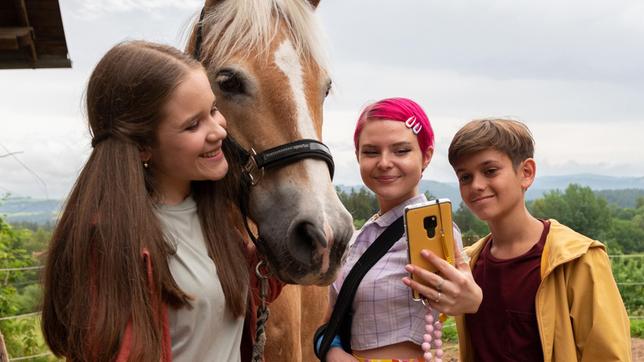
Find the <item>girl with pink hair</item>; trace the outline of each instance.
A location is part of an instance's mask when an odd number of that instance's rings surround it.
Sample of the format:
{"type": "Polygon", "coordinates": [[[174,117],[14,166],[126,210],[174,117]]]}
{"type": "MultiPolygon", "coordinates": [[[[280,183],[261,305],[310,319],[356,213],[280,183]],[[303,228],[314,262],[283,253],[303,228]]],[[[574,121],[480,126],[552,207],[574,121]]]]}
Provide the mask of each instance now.
{"type": "MultiPolygon", "coordinates": [[[[358,286],[350,310],[348,323],[342,324],[341,333],[333,339],[328,350],[318,351],[322,361],[418,361],[441,360],[442,352],[440,345],[440,322],[436,322],[438,312],[463,312],[477,309],[481,301],[480,288],[474,283],[469,267],[443,276],[444,280],[443,288],[457,288],[459,300],[450,299],[450,304],[432,303],[433,313],[422,303],[412,300],[410,289],[400,280],[407,279],[407,240],[404,233],[366,274],[358,286]],[[433,355],[429,350],[434,346],[433,355]]],[[[380,209],[364,225],[355,236],[340,274],[330,289],[330,308],[327,319],[331,318],[332,312],[345,279],[362,255],[386,229],[402,216],[405,206],[428,201],[426,196],[419,191],[419,183],[434,154],[434,132],[426,114],[416,102],[405,98],[387,98],[368,105],[359,116],[354,133],[355,152],[363,182],[375,195],[380,209]]],[[[462,245],[459,229],[454,225],[454,234],[460,249],[462,245]]],[[[319,348],[323,338],[319,337],[316,342],[319,348]]]]}

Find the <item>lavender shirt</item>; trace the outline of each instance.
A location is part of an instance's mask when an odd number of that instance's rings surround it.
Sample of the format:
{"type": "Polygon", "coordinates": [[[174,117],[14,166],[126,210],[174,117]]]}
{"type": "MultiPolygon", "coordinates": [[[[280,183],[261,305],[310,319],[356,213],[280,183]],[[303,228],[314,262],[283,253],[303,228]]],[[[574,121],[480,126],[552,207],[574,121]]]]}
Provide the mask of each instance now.
{"type": "MultiPolygon", "coordinates": [[[[351,345],[354,350],[366,350],[407,341],[420,345],[423,341],[425,310],[421,302],[417,302],[412,299],[410,289],[402,283],[401,279],[409,274],[403,269],[408,262],[406,234],[402,236],[391,248],[371,269],[364,277],[355,296],[352,307],[354,314],[351,333],[351,345]]],[[[424,195],[420,194],[404,202],[377,218],[373,217],[362,227],[351,245],[340,275],[330,289],[330,301],[333,306],[344,280],[354,265],[370,245],[386,228],[403,214],[405,206],[428,201],[424,195]]],[[[454,226],[454,235],[460,248],[462,244],[460,231],[454,226]]]]}

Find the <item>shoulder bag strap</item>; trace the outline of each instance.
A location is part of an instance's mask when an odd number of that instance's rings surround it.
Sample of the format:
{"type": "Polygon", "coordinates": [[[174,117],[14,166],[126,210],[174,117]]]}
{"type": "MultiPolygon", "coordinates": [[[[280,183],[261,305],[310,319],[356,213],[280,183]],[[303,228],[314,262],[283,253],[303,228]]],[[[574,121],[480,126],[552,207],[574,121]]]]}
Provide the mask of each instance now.
{"type": "Polygon", "coordinates": [[[380,259],[386,254],[396,241],[403,237],[404,229],[403,217],[401,216],[385,229],[382,233],[369,247],[355,264],[344,281],[338,296],[319,349],[321,360],[324,361],[330,345],[347,313],[350,309],[356,292],[361,281],[366,274],[375,264],[380,259]]]}

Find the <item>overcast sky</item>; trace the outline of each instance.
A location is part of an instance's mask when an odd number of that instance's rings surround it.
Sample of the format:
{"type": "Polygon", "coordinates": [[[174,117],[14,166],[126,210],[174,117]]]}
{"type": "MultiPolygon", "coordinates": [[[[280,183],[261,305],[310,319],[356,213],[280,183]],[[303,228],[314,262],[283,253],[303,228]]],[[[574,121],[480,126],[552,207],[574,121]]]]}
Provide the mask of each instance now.
{"type": "MultiPolygon", "coordinates": [[[[446,160],[447,147],[456,130],[470,119],[494,116],[508,116],[524,121],[532,130],[537,142],[536,156],[539,175],[560,175],[582,173],[644,177],[644,2],[637,0],[500,1],[366,0],[323,0],[317,11],[326,35],[335,89],[325,105],[324,141],[329,144],[336,160],[336,183],[348,185],[360,184],[352,143],[353,126],[360,109],[367,103],[384,97],[403,96],[416,100],[426,109],[437,135],[436,153],[424,178],[452,182],[455,176],[446,160]]],[[[117,42],[128,39],[145,39],[183,47],[185,30],[202,5],[200,1],[140,0],[60,0],[69,53],[74,67],[70,70],[0,70],[0,156],[8,152],[19,152],[13,157],[0,157],[0,195],[6,193],[37,198],[62,198],[66,196],[89,152],[89,137],[82,109],[82,95],[90,72],[102,55],[117,42]]]]}

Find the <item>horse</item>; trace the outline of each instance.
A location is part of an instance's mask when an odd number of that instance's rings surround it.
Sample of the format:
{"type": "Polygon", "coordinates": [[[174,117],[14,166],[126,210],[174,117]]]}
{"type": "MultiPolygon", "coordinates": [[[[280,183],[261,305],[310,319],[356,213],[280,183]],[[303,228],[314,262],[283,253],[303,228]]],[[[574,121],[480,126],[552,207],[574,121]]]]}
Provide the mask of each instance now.
{"type": "Polygon", "coordinates": [[[272,273],[288,284],[271,307],[271,317],[268,322],[265,356],[267,361],[313,361],[312,336],[316,327],[321,324],[328,305],[328,286],[336,277],[348,242],[354,231],[351,216],[339,200],[332,183],[333,163],[322,140],[323,103],[332,85],[314,12],[320,2],[313,0],[206,0],[200,19],[191,30],[186,51],[197,55],[206,69],[217,99],[217,105],[228,121],[228,133],[237,151],[227,151],[231,170],[243,170],[250,186],[240,191],[245,198],[240,203],[245,221],[251,219],[256,228],[246,226],[248,233],[267,262],[272,273]],[[241,153],[241,158],[232,157],[231,153],[241,153]],[[261,236],[255,240],[254,231],[261,236]]]}

